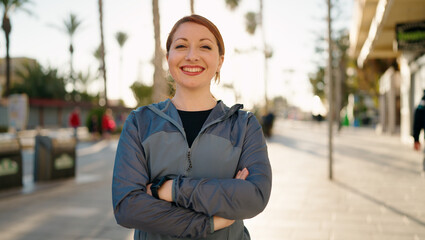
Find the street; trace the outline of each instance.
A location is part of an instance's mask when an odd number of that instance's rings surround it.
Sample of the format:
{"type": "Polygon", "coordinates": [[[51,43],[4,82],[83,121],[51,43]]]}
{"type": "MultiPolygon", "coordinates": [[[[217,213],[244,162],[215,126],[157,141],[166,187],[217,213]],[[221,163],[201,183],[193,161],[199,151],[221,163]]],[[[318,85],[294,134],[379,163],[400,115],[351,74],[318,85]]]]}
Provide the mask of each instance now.
{"type": "MultiPolygon", "coordinates": [[[[402,145],[398,136],[378,135],[370,128],[344,128],[334,136],[334,150],[333,181],[328,180],[328,140],[326,123],[304,122],[278,119],[274,128],[274,134],[268,141],[268,150],[273,172],[273,184],[272,193],[268,206],[261,214],[245,221],[253,240],[291,239],[304,240],[326,240],[377,239],[382,240],[401,239],[417,240],[425,239],[425,178],[421,169],[422,153],[413,151],[411,146],[402,145]]],[[[2,240],[73,239],[132,239],[132,231],[116,225],[112,212],[111,191],[111,178],[117,140],[110,141],[88,142],[79,143],[77,150],[77,177],[73,179],[42,183],[32,184],[32,167],[33,153],[31,149],[24,151],[24,187],[18,190],[14,189],[0,192],[0,232],[2,240]]]]}

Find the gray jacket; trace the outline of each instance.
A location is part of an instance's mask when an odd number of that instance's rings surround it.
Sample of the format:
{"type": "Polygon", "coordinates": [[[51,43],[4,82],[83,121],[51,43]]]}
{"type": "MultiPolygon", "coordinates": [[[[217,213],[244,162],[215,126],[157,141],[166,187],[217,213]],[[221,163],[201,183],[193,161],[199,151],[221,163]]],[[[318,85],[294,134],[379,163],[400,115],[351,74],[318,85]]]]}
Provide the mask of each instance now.
{"type": "Polygon", "coordinates": [[[121,134],[117,150],[113,175],[112,191],[114,212],[117,223],[125,227],[136,229],[134,239],[174,239],[178,238],[197,239],[250,239],[242,220],[253,217],[263,211],[267,204],[271,191],[271,169],[267,153],[267,148],[260,124],[252,113],[240,110],[243,106],[239,104],[229,108],[219,101],[210,114],[190,149],[188,146],[185,133],[177,110],[169,99],[157,104],[141,107],[131,113],[127,119],[121,134]],[[146,186],[154,179],[166,175],[174,176],[172,193],[173,203],[155,199],[146,193],[146,186]],[[212,216],[219,216],[237,221],[227,228],[214,232],[212,216]],[[237,171],[246,167],[250,172],[246,180],[233,179],[237,171]]]}

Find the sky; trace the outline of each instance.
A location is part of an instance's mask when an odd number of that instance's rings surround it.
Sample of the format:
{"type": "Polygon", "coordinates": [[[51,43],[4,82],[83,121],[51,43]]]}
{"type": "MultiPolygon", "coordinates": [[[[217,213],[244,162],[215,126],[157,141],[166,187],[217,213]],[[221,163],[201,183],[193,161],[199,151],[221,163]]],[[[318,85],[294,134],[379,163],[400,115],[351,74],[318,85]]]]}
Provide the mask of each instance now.
{"type": "MultiPolygon", "coordinates": [[[[283,96],[291,103],[306,111],[310,111],[314,100],[307,74],[314,72],[320,59],[314,51],[319,37],[326,37],[326,0],[264,0],[264,27],[266,43],[273,49],[273,57],[269,60],[267,75],[267,93],[269,97],[283,96]]],[[[92,54],[100,43],[98,0],[32,0],[32,4],[26,6],[31,14],[21,11],[13,12],[11,16],[12,27],[10,53],[12,57],[27,57],[36,59],[44,67],[56,67],[64,74],[69,73],[69,36],[58,29],[64,26],[63,22],[72,13],[82,20],[81,28],[74,35],[74,68],[76,72],[90,72],[94,79],[89,87],[89,91],[96,92],[103,89],[103,80],[97,77],[98,62],[92,54]]],[[[137,80],[147,84],[152,84],[153,67],[150,63],[154,53],[154,42],[152,8],[152,0],[104,0],[104,29],[106,56],[108,99],[122,98],[129,107],[135,107],[136,103],[129,86],[137,80]],[[118,31],[127,33],[129,37],[121,52],[115,36],[118,31]],[[122,66],[119,59],[122,52],[122,66]]],[[[264,59],[260,51],[262,45],[261,32],[257,31],[255,35],[249,35],[245,30],[244,15],[249,11],[259,11],[259,0],[241,0],[240,6],[234,12],[227,8],[224,0],[195,0],[195,13],[206,17],[216,24],[224,38],[226,53],[219,85],[212,84],[213,94],[228,105],[235,104],[234,92],[223,87],[224,84],[233,84],[240,97],[239,102],[249,109],[255,104],[259,104],[264,98],[264,59]]],[[[169,32],[176,21],[182,17],[190,14],[189,0],[159,0],[160,6],[161,36],[162,47],[165,48],[165,42],[169,32]]],[[[342,14],[339,15],[338,27],[350,28],[352,0],[338,0],[342,14]]],[[[0,42],[0,56],[5,56],[4,39],[3,33],[0,42]]],[[[167,70],[166,61],[163,67],[167,70]]]]}

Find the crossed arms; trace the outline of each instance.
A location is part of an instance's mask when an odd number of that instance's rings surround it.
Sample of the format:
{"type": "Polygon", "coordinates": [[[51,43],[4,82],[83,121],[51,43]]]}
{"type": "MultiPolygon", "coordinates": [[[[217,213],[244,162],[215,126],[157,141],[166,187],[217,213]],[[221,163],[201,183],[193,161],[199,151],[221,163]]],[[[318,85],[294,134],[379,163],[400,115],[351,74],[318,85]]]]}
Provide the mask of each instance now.
{"type": "Polygon", "coordinates": [[[269,199],[271,188],[271,170],[267,155],[266,147],[261,128],[257,120],[253,116],[248,121],[248,126],[240,159],[237,168],[241,171],[235,173],[235,179],[196,179],[179,176],[175,179],[164,184],[160,189],[159,193],[160,199],[153,198],[150,194],[149,189],[150,183],[147,162],[144,156],[144,151],[138,133],[141,125],[132,113],[126,122],[118,146],[112,184],[114,212],[118,224],[130,228],[173,236],[194,238],[205,237],[217,230],[231,225],[236,220],[250,218],[261,212],[265,207],[269,199]],[[163,226],[174,226],[169,228],[163,226]]]}

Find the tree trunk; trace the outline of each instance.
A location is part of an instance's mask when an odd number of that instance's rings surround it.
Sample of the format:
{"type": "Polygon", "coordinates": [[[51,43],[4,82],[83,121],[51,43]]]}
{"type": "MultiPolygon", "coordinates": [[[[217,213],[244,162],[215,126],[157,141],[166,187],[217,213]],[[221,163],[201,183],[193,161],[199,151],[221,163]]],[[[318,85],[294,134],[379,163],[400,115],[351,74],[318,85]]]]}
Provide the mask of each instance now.
{"type": "Polygon", "coordinates": [[[328,10],[327,14],[328,14],[327,18],[328,32],[327,31],[328,37],[328,76],[327,80],[328,88],[328,96],[329,108],[327,117],[328,119],[328,153],[329,157],[328,172],[328,179],[333,181],[333,129],[334,107],[334,96],[333,98],[334,92],[333,80],[332,55],[333,57],[332,50],[332,25],[331,10],[332,6],[331,4],[331,0],[327,0],[327,6],[328,10]]]}
{"type": "Polygon", "coordinates": [[[265,28],[263,23],[264,19],[263,12],[264,14],[263,5],[263,0],[260,0],[260,22],[262,34],[263,47],[264,63],[264,90],[265,110],[265,114],[268,114],[269,110],[268,101],[268,96],[267,92],[268,86],[268,63],[267,50],[268,52],[265,36],[265,28]]]}
{"type": "Polygon", "coordinates": [[[194,0],[190,0],[190,6],[192,16],[194,13],[195,15],[194,4],[194,0]]]}
{"type": "Polygon", "coordinates": [[[73,46],[72,41],[71,41],[69,49],[70,53],[70,81],[72,81],[73,86],[73,90],[75,90],[75,84],[76,84],[75,82],[73,66],[73,46]]]}
{"type": "Polygon", "coordinates": [[[153,102],[159,102],[164,100],[168,97],[167,90],[167,84],[163,67],[163,63],[164,55],[163,51],[161,47],[160,32],[160,16],[159,11],[158,0],[152,0],[153,12],[154,35],[155,39],[155,50],[154,63],[153,96],[153,102]]]}
{"type": "Polygon", "coordinates": [[[103,29],[103,4],[102,0],[98,0],[99,9],[100,27],[101,42],[100,46],[101,64],[102,73],[104,81],[104,94],[105,106],[108,107],[107,88],[107,84],[105,56],[104,36],[103,29]]]}
{"type": "Polygon", "coordinates": [[[11,79],[10,66],[11,64],[9,52],[10,46],[10,40],[9,36],[10,36],[11,29],[10,18],[9,20],[8,16],[4,16],[3,19],[2,27],[5,33],[6,49],[6,88],[4,94],[4,96],[8,96],[10,91],[11,79]]]}

